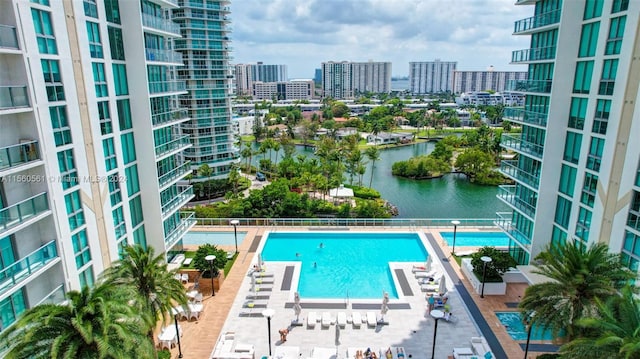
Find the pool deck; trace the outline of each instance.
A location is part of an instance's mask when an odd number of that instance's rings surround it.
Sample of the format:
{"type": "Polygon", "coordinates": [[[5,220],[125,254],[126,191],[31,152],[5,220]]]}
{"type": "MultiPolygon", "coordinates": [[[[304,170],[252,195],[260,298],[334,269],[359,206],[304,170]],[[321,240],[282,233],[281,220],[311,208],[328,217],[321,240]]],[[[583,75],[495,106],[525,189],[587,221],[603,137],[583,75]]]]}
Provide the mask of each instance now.
{"type": "MultiPolygon", "coordinates": [[[[400,298],[390,300],[391,308],[385,317],[387,324],[368,327],[366,322],[356,329],[350,323],[336,331],[336,323],[324,328],[319,321],[312,330],[306,327],[306,319],[309,311],[315,311],[318,316],[328,311],[334,320],[339,312],[344,312],[348,318],[354,312],[365,313],[372,310],[379,317],[381,300],[317,300],[312,302],[302,299],[303,310],[300,319],[304,326],[290,326],[295,317],[291,304],[293,300],[293,290],[282,290],[283,278],[288,262],[267,262],[266,272],[274,274],[272,291],[257,291],[261,296],[268,297],[266,304],[276,312],[271,321],[271,337],[272,349],[282,346],[299,348],[301,358],[309,357],[313,347],[331,348],[338,351],[339,358],[346,357],[347,348],[353,348],[378,350],[383,347],[404,347],[408,357],[427,357],[432,349],[434,330],[434,320],[426,315],[426,304],[425,297],[411,271],[412,263],[400,264],[396,268],[403,270],[413,295],[404,297],[399,292],[400,298]],[[278,332],[280,328],[289,328],[290,332],[286,342],[281,344],[278,332]]],[[[256,358],[268,355],[267,320],[259,315],[264,308],[242,308],[252,293],[248,273],[252,265],[256,263],[257,238],[262,238],[269,230],[304,232],[307,228],[242,227],[247,232],[244,239],[239,245],[239,254],[231,270],[227,275],[221,288],[214,297],[205,292],[204,311],[198,321],[180,321],[184,334],[181,340],[183,358],[209,358],[221,333],[234,332],[237,343],[254,345],[256,358]],[[258,316],[240,316],[241,313],[251,313],[258,316]]],[[[451,356],[454,347],[470,347],[470,337],[484,335],[492,347],[497,358],[516,358],[523,357],[522,341],[513,341],[495,315],[495,311],[515,311],[514,306],[524,294],[527,284],[508,284],[506,295],[481,298],[473,290],[462,274],[456,262],[448,258],[444,253],[451,253],[439,234],[440,229],[416,228],[427,236],[426,244],[429,254],[435,254],[434,266],[443,269],[446,274],[454,322],[441,321],[438,326],[436,344],[436,358],[446,358],[451,356]]],[[[409,228],[359,228],[352,228],[353,232],[380,231],[408,232],[409,228]]],[[[456,247],[457,254],[472,248],[456,247]]],[[[172,357],[177,357],[179,348],[172,348],[172,357]]],[[[224,227],[211,227],[210,230],[225,231],[224,227]]],[[[233,246],[218,246],[227,250],[234,250],[233,246]]],[[[531,341],[532,344],[550,344],[547,342],[531,341]]],[[[530,358],[540,353],[530,351],[530,358]]],[[[232,227],[225,229],[233,231],[232,227]]]]}

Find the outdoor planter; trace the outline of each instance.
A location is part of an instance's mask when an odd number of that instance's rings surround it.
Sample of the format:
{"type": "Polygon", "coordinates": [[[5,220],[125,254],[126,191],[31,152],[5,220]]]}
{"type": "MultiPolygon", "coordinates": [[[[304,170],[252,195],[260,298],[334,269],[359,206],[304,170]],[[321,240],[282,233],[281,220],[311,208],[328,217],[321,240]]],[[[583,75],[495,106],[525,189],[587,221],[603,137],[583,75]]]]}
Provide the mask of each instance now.
{"type": "MultiPolygon", "coordinates": [[[[474,272],[471,263],[471,258],[463,258],[461,263],[461,267],[462,271],[466,278],[467,278],[477,294],[481,294],[482,288],[482,278],[477,278],[474,272]]],[[[507,283],[503,281],[504,282],[486,282],[484,286],[484,295],[505,295],[506,293],[507,283]]]]}
{"type": "MultiPolygon", "coordinates": [[[[200,276],[198,283],[199,287],[199,291],[204,294],[211,293],[211,278],[205,278],[200,276]]],[[[214,286],[215,292],[219,291],[224,281],[224,271],[219,271],[219,275],[213,279],[214,286]]]]}

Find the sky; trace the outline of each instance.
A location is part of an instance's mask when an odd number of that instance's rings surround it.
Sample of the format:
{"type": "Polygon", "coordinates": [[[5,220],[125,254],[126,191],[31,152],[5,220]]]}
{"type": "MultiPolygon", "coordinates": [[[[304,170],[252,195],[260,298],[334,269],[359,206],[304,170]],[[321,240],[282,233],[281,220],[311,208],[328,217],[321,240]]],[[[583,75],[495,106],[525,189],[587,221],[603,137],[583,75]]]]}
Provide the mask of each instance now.
{"type": "Polygon", "coordinates": [[[512,36],[514,21],[533,16],[533,6],[514,6],[515,0],[235,0],[231,2],[233,63],[254,63],[261,61],[266,64],[287,64],[289,78],[313,78],[315,69],[320,67],[322,62],[335,61],[392,61],[392,76],[408,76],[408,63],[414,61],[458,61],[457,70],[485,70],[490,66],[500,71],[526,71],[526,66],[509,65],[512,50],[528,48],[528,36],[512,36]]]}

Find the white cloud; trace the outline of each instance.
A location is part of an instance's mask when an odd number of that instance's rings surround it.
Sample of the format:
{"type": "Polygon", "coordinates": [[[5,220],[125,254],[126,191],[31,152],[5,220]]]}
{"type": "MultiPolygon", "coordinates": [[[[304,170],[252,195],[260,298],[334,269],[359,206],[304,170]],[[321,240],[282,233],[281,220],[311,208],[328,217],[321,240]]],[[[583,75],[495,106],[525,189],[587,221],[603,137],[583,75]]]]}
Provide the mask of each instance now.
{"type": "Polygon", "coordinates": [[[534,9],[530,6],[515,6],[513,0],[237,0],[232,2],[233,48],[234,63],[252,63],[259,61],[271,64],[288,64],[290,78],[311,77],[323,61],[363,61],[368,60],[393,62],[393,75],[408,75],[408,61],[429,61],[438,58],[444,61],[457,61],[460,70],[480,70],[492,65],[499,70],[524,70],[521,66],[509,65],[511,51],[526,48],[528,44],[528,36],[512,36],[514,21],[531,16],[534,9]]]}

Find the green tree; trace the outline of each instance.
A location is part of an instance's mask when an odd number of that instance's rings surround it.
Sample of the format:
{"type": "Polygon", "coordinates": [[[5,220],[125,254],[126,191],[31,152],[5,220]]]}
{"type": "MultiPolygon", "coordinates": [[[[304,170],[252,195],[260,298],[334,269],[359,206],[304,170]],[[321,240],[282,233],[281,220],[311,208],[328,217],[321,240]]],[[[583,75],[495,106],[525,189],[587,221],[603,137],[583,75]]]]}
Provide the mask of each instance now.
{"type": "Polygon", "coordinates": [[[365,154],[370,161],[371,163],[371,172],[369,186],[371,189],[374,172],[375,162],[380,159],[380,154],[379,149],[375,146],[370,146],[372,147],[369,147],[365,150],[365,154]]]}
{"type": "Polygon", "coordinates": [[[472,183],[478,175],[485,175],[490,171],[491,171],[494,165],[493,159],[491,155],[476,148],[467,148],[457,156],[455,163],[455,167],[469,177],[472,183]]]}
{"type": "Polygon", "coordinates": [[[350,113],[350,111],[348,107],[345,103],[337,101],[331,105],[331,110],[334,117],[344,117],[350,113]]]}
{"type": "Polygon", "coordinates": [[[508,269],[517,265],[516,261],[512,258],[508,252],[498,250],[494,247],[485,246],[471,255],[471,263],[474,269],[474,272],[478,278],[482,278],[484,270],[484,263],[480,258],[485,256],[490,257],[493,261],[486,263],[486,274],[485,276],[486,282],[502,282],[502,276],[508,269]]]}
{"type": "Polygon", "coordinates": [[[226,264],[227,260],[226,255],[226,251],[218,248],[214,245],[210,244],[206,244],[199,246],[194,256],[193,263],[194,267],[199,270],[204,278],[211,278],[211,264],[205,258],[209,255],[215,255],[215,259],[213,263],[213,274],[214,278],[218,276],[220,268],[223,268],[226,264]]]}
{"type": "Polygon", "coordinates": [[[212,176],[214,171],[209,165],[205,163],[200,166],[197,171],[199,176],[204,177],[205,179],[206,198],[210,200],[211,190],[210,177],[212,176]]]}
{"type": "Polygon", "coordinates": [[[50,358],[59,359],[68,358],[89,359],[152,358],[156,355],[153,343],[146,334],[148,325],[128,302],[132,295],[130,288],[114,286],[106,283],[98,283],[94,288],[85,287],[80,291],[72,291],[67,294],[67,304],[42,304],[27,310],[14,325],[4,331],[0,337],[0,345],[8,350],[5,354],[5,358],[50,358]]]}
{"type": "Polygon", "coordinates": [[[617,294],[627,281],[637,277],[622,264],[619,254],[609,253],[607,245],[602,243],[596,243],[586,249],[576,242],[561,244],[551,244],[536,257],[534,273],[542,275],[548,278],[547,282],[531,285],[526,289],[524,297],[520,303],[520,308],[526,312],[536,311],[535,322],[552,331],[555,336],[559,336],[562,330],[568,340],[573,339],[579,332],[576,321],[594,312],[596,299],[603,299],[617,294]]]}

